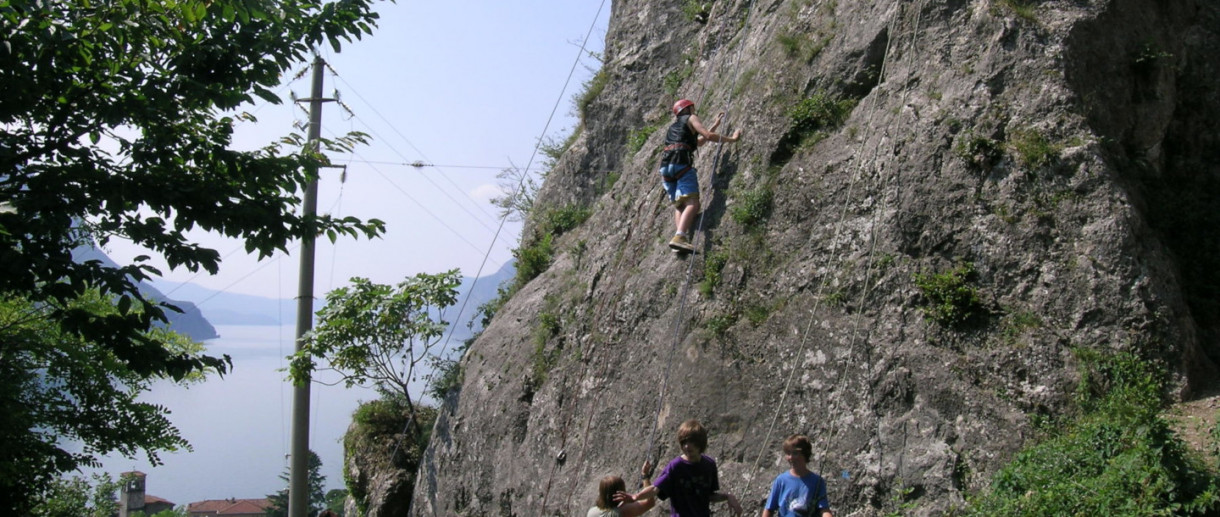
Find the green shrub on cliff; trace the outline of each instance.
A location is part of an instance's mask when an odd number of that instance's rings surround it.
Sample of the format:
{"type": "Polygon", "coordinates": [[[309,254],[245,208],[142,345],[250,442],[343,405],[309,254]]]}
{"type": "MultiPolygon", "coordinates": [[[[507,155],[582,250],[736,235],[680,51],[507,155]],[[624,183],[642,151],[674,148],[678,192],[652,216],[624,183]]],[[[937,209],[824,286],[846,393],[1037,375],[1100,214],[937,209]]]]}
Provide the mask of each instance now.
{"type": "Polygon", "coordinates": [[[996,474],[989,489],[974,500],[969,514],[984,516],[1051,515],[1213,515],[1220,507],[1220,485],[1214,472],[1190,452],[1159,414],[1164,373],[1160,368],[1129,353],[1104,356],[1084,351],[1078,354],[1085,366],[1077,397],[1081,415],[1017,455],[1014,461],[996,474]]]}
{"type": "Polygon", "coordinates": [[[959,328],[985,315],[987,311],[980,299],[977,284],[977,275],[971,263],[963,262],[949,270],[937,273],[915,273],[914,278],[915,284],[920,289],[925,301],[920,307],[927,320],[946,328],[959,328]]]}
{"type": "MultiPolygon", "coordinates": [[[[353,414],[353,423],[344,436],[344,475],[345,485],[361,514],[366,515],[370,506],[369,494],[373,493],[372,479],[396,479],[396,486],[378,491],[387,495],[388,500],[375,502],[384,509],[400,509],[404,512],[410,505],[417,472],[423,453],[429,444],[437,413],[435,408],[416,404],[413,410],[419,422],[410,422],[412,409],[401,396],[385,395],[380,399],[362,403],[353,414]],[[380,476],[376,474],[398,470],[403,474],[392,476],[380,476]]],[[[398,514],[392,511],[387,514],[398,514]]]]}

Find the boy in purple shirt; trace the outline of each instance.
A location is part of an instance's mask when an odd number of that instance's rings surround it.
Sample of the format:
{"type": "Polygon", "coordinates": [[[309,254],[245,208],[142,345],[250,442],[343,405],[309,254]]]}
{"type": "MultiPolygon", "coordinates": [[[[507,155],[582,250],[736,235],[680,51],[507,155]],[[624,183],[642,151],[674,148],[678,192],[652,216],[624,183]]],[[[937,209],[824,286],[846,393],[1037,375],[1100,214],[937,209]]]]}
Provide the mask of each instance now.
{"type": "Polygon", "coordinates": [[[741,516],[742,508],[734,495],[720,491],[717,468],[714,459],[704,454],[707,446],[707,432],[700,422],[692,419],[682,423],[678,430],[678,438],[683,454],[670,462],[655,479],[653,483],[634,495],[635,499],[648,498],[654,495],[660,499],[670,501],[672,517],[710,517],[710,502],[727,501],[734,516],[741,516]]]}

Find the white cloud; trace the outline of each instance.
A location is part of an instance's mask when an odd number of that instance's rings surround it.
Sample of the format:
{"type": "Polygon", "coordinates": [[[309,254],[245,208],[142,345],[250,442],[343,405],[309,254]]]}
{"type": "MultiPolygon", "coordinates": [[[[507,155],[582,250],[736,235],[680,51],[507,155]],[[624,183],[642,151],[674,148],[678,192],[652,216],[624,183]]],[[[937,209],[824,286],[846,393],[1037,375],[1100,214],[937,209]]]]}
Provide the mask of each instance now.
{"type": "Polygon", "coordinates": [[[474,200],[490,204],[491,198],[502,196],[503,192],[498,185],[488,183],[484,183],[472,190],[469,195],[474,200]]]}

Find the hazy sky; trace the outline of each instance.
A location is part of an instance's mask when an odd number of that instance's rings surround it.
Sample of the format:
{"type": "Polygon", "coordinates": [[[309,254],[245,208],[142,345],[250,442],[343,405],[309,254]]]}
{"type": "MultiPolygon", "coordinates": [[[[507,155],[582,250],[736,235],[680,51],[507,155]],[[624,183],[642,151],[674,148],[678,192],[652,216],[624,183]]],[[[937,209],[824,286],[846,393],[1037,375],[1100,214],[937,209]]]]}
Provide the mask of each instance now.
{"type": "MultiPolygon", "coordinates": [[[[339,170],[323,171],[318,202],[319,212],[384,220],[388,227],[383,239],[318,241],[315,297],[319,298],[356,275],[391,284],[416,273],[460,268],[465,276],[475,276],[489,247],[492,251],[482,275],[494,273],[510,257],[519,237],[520,224],[508,223],[492,247],[493,236],[500,222],[488,200],[498,193],[496,174],[507,165],[526,166],[540,137],[564,137],[575,125],[571,99],[600,63],[584,56],[567,90],[563,87],[591,27],[587,50],[601,53],[611,2],[600,0],[556,0],[418,2],[401,0],[376,6],[382,18],[373,36],[345,46],[338,55],[327,48],[321,53],[332,69],[325,76],[326,96],[338,96],[355,116],[333,103],[324,105],[323,136],[332,137],[354,130],[371,134],[373,142],[348,156],[332,155],[332,162],[348,165],[343,184],[339,170]],[[416,161],[440,166],[419,168],[402,165],[416,161]],[[544,135],[549,116],[558,101],[559,110],[544,135]]],[[[224,329],[212,352],[242,354],[225,348],[258,342],[268,349],[250,350],[231,375],[185,391],[159,387],[148,399],[172,408],[172,419],[195,446],[195,452],[163,456],[167,465],[153,468],[141,460],[109,459],[103,468],[113,474],[135,468],[149,473],[148,492],[180,504],[209,498],[258,498],[284,487],[278,478],[288,449],[291,394],[274,370],[291,348],[291,336],[269,337],[282,331],[224,329]]],[[[230,292],[289,299],[296,297],[298,256],[260,261],[244,254],[241,243],[192,233],[225,257],[218,276],[164,270],[165,278],[230,292]]],[[[346,427],[357,400],[372,398],[369,392],[315,389],[311,446],[323,457],[329,488],[341,488],[341,447],[335,442],[346,427]]],[[[256,148],[292,131],[294,122],[305,122],[309,117],[288,98],[309,96],[309,73],[279,89],[284,105],[249,108],[260,121],[239,127],[237,148],[256,148]]],[[[105,250],[122,264],[143,251],[118,243],[105,250]]]]}
{"type": "MultiPolygon", "coordinates": [[[[487,200],[499,193],[497,173],[510,163],[525,168],[558,100],[560,106],[545,136],[559,138],[575,127],[571,98],[599,65],[595,58],[583,57],[567,90],[563,87],[591,25],[588,51],[601,52],[611,3],[601,0],[456,1],[444,2],[405,2],[377,4],[381,19],[373,36],[345,46],[338,55],[326,47],[321,54],[333,70],[325,74],[326,97],[338,97],[354,114],[331,102],[323,107],[323,137],[334,137],[353,130],[370,134],[373,142],[350,155],[330,155],[334,163],[347,165],[346,175],[335,169],[324,170],[319,186],[318,211],[339,216],[382,219],[387,225],[385,236],[377,240],[343,238],[334,246],[324,239],[318,240],[315,283],[319,295],[357,275],[390,284],[412,274],[460,268],[465,276],[475,276],[489,248],[492,252],[482,274],[493,273],[509,259],[519,237],[520,224],[508,222],[492,247],[499,221],[497,210],[487,200]],[[438,166],[419,168],[403,165],[417,162],[438,166]]],[[[182,271],[166,272],[166,278],[230,292],[292,298],[297,289],[297,255],[259,262],[244,253],[241,242],[192,233],[224,256],[220,274],[210,277],[182,271]]],[[[293,122],[307,123],[307,113],[288,99],[309,97],[308,72],[278,91],[286,103],[251,108],[259,123],[239,126],[235,146],[255,149],[293,130],[293,122]]],[[[116,243],[106,250],[120,263],[144,252],[116,243]]]]}

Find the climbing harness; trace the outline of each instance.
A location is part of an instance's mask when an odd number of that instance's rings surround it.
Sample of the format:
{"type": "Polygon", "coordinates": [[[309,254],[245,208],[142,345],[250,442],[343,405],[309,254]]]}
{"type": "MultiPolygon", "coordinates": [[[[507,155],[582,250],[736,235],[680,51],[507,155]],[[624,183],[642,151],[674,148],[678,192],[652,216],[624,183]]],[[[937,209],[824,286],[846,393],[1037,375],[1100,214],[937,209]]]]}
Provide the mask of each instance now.
{"type": "Polygon", "coordinates": [[[693,169],[693,165],[687,165],[676,173],[669,175],[665,175],[663,168],[662,177],[663,181],[670,183],[676,182],[682,178],[687,173],[693,169]]]}

